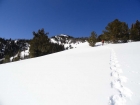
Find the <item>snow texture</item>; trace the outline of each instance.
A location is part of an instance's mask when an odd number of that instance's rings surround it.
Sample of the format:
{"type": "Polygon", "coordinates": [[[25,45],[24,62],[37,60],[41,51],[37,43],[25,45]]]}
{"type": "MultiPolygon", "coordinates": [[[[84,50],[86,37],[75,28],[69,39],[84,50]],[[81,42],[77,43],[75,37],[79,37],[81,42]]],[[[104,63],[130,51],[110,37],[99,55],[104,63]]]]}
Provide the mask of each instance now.
{"type": "Polygon", "coordinates": [[[111,51],[111,55],[110,62],[111,74],[112,78],[111,87],[117,90],[118,92],[118,93],[112,96],[111,95],[110,101],[110,105],[126,105],[126,99],[124,99],[128,97],[131,98],[132,94],[131,90],[126,87],[125,87],[123,83],[126,82],[127,82],[127,78],[125,76],[121,76],[120,72],[121,73],[122,73],[122,69],[120,69],[120,65],[117,59],[117,57],[115,52],[112,48],[111,51]]]}
{"type": "Polygon", "coordinates": [[[96,47],[89,47],[88,43],[86,42],[78,45],[78,48],[64,51],[44,56],[25,60],[4,64],[0,64],[0,105],[139,105],[140,103],[140,68],[139,64],[140,60],[140,49],[137,47],[140,46],[140,42],[135,42],[124,44],[105,44],[103,47],[100,42],[96,44],[96,47]]]}

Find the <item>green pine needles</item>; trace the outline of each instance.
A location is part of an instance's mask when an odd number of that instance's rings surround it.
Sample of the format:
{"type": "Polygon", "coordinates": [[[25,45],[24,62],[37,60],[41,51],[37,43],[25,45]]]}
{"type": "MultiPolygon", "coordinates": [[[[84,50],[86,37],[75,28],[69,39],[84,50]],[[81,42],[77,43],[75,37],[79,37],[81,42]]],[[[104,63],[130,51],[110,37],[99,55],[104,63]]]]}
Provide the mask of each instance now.
{"type": "Polygon", "coordinates": [[[97,35],[94,31],[90,34],[92,35],[88,38],[89,45],[93,47],[94,46],[95,46],[97,39],[97,35]]]}
{"type": "Polygon", "coordinates": [[[38,30],[38,32],[33,32],[34,37],[33,38],[30,43],[31,47],[30,45],[30,56],[31,58],[36,57],[42,56],[48,54],[50,54],[56,52],[63,51],[64,50],[64,46],[63,45],[59,45],[54,43],[51,43],[50,39],[48,38],[48,34],[50,33],[45,33],[44,29],[40,29],[42,30],[38,30]]]}

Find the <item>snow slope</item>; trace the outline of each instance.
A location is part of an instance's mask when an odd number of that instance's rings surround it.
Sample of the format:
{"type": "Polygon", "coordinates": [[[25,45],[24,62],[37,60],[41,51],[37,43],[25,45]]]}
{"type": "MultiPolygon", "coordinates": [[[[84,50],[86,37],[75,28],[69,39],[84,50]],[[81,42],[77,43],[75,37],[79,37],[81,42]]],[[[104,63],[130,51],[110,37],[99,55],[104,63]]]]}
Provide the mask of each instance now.
{"type": "Polygon", "coordinates": [[[81,44],[78,48],[52,54],[36,58],[29,59],[0,65],[0,105],[139,105],[140,103],[140,68],[138,64],[140,59],[140,49],[137,47],[140,46],[140,42],[136,42],[124,44],[111,44],[100,46],[101,43],[97,43],[97,47],[89,47],[87,42],[81,44]]]}
{"type": "Polygon", "coordinates": [[[52,43],[56,43],[60,45],[64,45],[65,50],[66,49],[70,49],[79,47],[79,43],[80,44],[84,42],[86,42],[87,38],[75,38],[71,36],[64,34],[59,34],[61,35],[57,35],[50,38],[50,40],[52,43]]]}
{"type": "Polygon", "coordinates": [[[139,64],[140,60],[140,50],[138,46],[140,46],[140,42],[132,42],[134,43],[120,44],[110,45],[107,47],[111,48],[112,52],[111,53],[111,57],[113,57],[113,58],[110,65],[113,66],[113,59],[116,63],[116,70],[111,68],[112,74],[115,70],[117,74],[118,72],[119,77],[112,76],[113,80],[113,88],[115,88],[118,92],[118,94],[113,95],[116,96],[120,95],[122,99],[121,100],[123,99],[124,104],[122,105],[139,105],[140,103],[140,68],[139,64]],[[114,79],[119,79],[119,83],[121,83],[117,85],[117,81],[115,84],[114,80],[115,81],[114,79]],[[114,60],[115,59],[117,60],[114,60]]]}

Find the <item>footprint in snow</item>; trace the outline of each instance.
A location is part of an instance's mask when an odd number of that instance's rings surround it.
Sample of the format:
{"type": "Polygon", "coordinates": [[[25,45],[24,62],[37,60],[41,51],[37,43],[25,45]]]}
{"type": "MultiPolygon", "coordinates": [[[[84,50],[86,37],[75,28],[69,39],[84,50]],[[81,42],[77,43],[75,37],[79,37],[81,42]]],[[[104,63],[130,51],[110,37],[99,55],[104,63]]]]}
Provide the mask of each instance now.
{"type": "Polygon", "coordinates": [[[113,63],[118,63],[118,60],[117,59],[115,60],[116,59],[109,61],[113,63]]]}
{"type": "Polygon", "coordinates": [[[122,84],[121,86],[120,81],[114,80],[111,82],[111,87],[117,89],[119,92],[122,87],[122,84]]]}
{"type": "Polygon", "coordinates": [[[114,66],[111,66],[110,68],[111,70],[115,70],[118,69],[114,66]]]}
{"type": "Polygon", "coordinates": [[[115,66],[115,68],[117,64],[118,66],[118,63],[112,62],[110,62],[110,66],[115,66]]]}
{"type": "Polygon", "coordinates": [[[115,55],[111,55],[110,59],[111,57],[111,59],[116,58],[118,57],[115,55]]]}
{"type": "Polygon", "coordinates": [[[120,64],[117,64],[114,66],[119,67],[120,67],[120,64]]]}
{"type": "Polygon", "coordinates": [[[121,73],[123,73],[122,69],[118,68],[117,70],[116,68],[116,72],[120,74],[121,73]]]}
{"type": "Polygon", "coordinates": [[[131,97],[133,93],[131,90],[125,87],[122,87],[120,90],[122,95],[125,97],[127,97],[131,99],[131,97]]]}
{"type": "Polygon", "coordinates": [[[109,63],[112,65],[110,66],[115,66],[117,64],[113,62],[109,63]]]}
{"type": "Polygon", "coordinates": [[[117,94],[119,95],[114,95],[110,97],[109,105],[125,105],[126,101],[124,97],[121,96],[121,94],[117,94]]]}
{"type": "MultiPolygon", "coordinates": [[[[131,90],[123,86],[123,83],[126,82],[127,82],[127,78],[125,76],[121,76],[120,73],[123,73],[122,69],[119,67],[121,66],[118,61],[117,58],[115,51],[113,49],[111,50],[110,63],[110,68],[112,71],[110,75],[111,75],[113,80],[112,81],[110,84],[111,84],[111,87],[116,89],[116,91],[117,89],[119,93],[110,97],[109,105],[125,105],[126,102],[125,97],[127,97],[131,98],[132,93],[131,90]]],[[[130,72],[132,72],[131,70],[130,72]]]]}
{"type": "Polygon", "coordinates": [[[112,71],[111,76],[117,79],[119,78],[119,76],[117,72],[113,72],[112,71]]]}
{"type": "Polygon", "coordinates": [[[119,81],[122,83],[126,82],[124,83],[126,83],[128,79],[124,76],[119,76],[119,81]]]}
{"type": "Polygon", "coordinates": [[[117,61],[117,60],[113,62],[115,63],[120,63],[117,61]]]}
{"type": "Polygon", "coordinates": [[[110,59],[110,62],[114,62],[114,59],[110,59]]]}
{"type": "Polygon", "coordinates": [[[109,59],[113,60],[117,60],[117,57],[113,57],[112,59],[112,57],[109,59]]]}

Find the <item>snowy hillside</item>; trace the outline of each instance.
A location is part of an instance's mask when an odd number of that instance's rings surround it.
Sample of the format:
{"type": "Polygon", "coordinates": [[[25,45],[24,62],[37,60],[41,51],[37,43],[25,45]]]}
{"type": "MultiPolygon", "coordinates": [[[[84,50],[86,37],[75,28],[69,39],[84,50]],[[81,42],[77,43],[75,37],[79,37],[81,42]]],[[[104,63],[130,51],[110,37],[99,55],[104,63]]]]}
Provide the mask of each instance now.
{"type": "Polygon", "coordinates": [[[64,51],[36,58],[29,59],[21,61],[14,62],[7,64],[0,64],[0,105],[140,105],[140,68],[139,64],[140,60],[140,49],[137,47],[140,46],[140,42],[136,42],[123,44],[107,44],[100,47],[101,43],[97,43],[97,47],[90,47],[86,41],[85,43],[79,44],[79,48],[64,51]]]}
{"type": "Polygon", "coordinates": [[[7,63],[12,61],[16,61],[22,59],[28,58],[29,56],[29,50],[30,46],[29,44],[29,40],[21,39],[17,40],[13,40],[9,39],[10,40],[6,39],[0,38],[0,64],[3,63],[7,63]]]}
{"type": "MultiPolygon", "coordinates": [[[[5,63],[12,62],[25,59],[30,58],[31,56],[30,50],[29,50],[31,46],[30,44],[31,40],[19,39],[18,40],[6,39],[0,38],[0,64],[5,63]]],[[[49,40],[52,44],[51,48],[53,49],[49,49],[48,53],[54,53],[59,51],[66,50],[79,47],[80,46],[82,46],[79,44],[86,42],[87,38],[85,36],[85,38],[83,37],[79,38],[75,38],[71,36],[63,34],[59,34],[61,35],[52,36],[54,37],[49,38],[49,40]]],[[[37,49],[37,46],[36,47],[37,49]]]]}
{"type": "Polygon", "coordinates": [[[62,45],[64,45],[65,49],[77,48],[79,45],[80,44],[86,42],[87,38],[75,38],[71,36],[64,34],[59,34],[61,35],[57,35],[50,38],[50,39],[52,43],[56,43],[62,45]]]}

